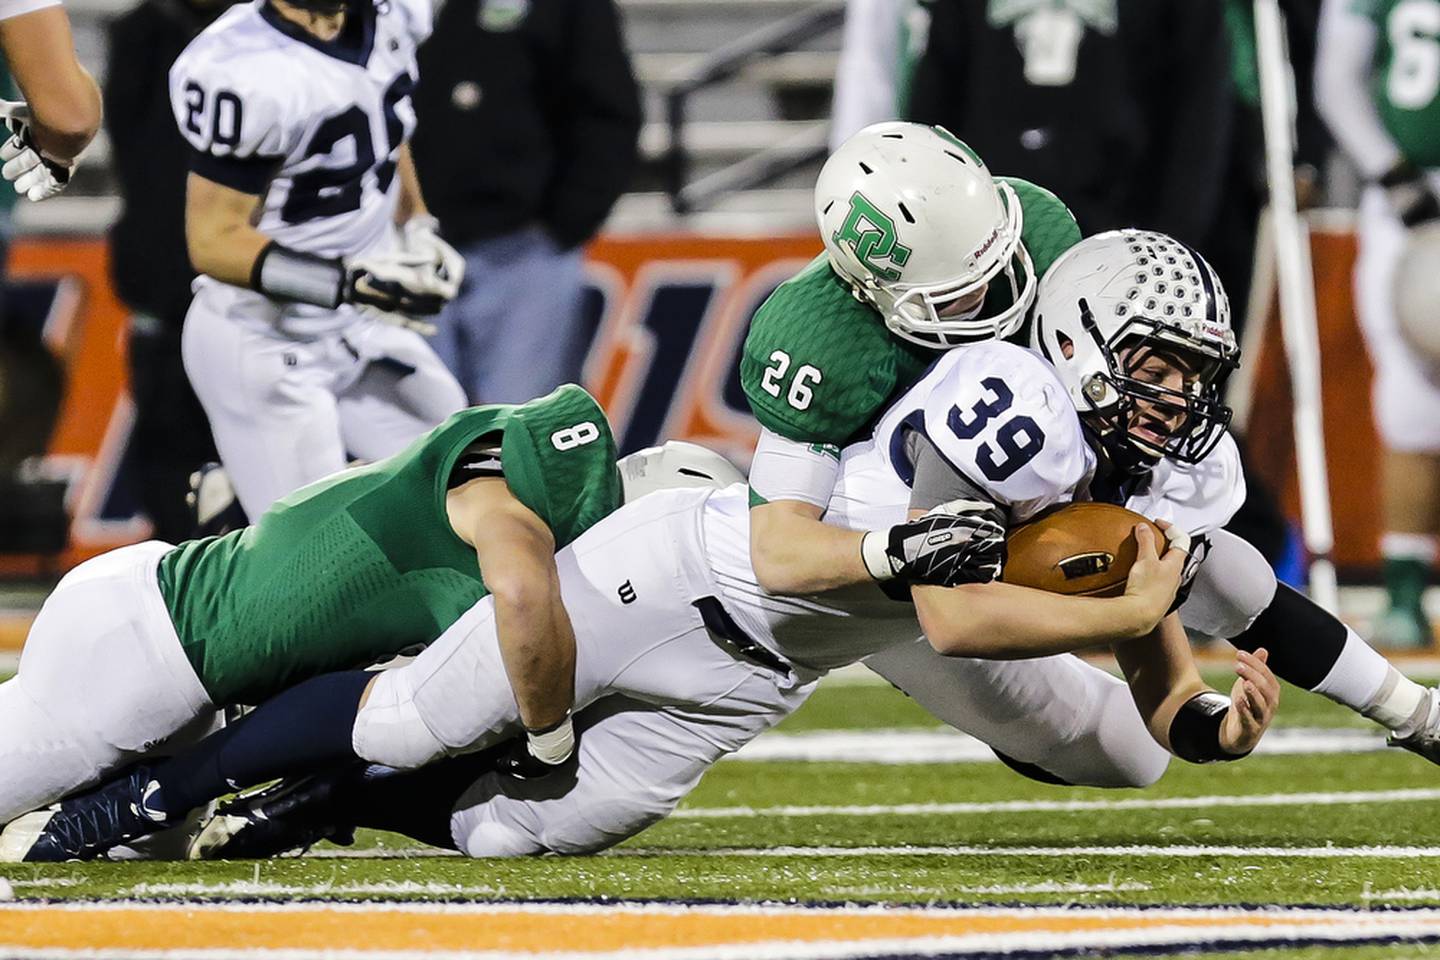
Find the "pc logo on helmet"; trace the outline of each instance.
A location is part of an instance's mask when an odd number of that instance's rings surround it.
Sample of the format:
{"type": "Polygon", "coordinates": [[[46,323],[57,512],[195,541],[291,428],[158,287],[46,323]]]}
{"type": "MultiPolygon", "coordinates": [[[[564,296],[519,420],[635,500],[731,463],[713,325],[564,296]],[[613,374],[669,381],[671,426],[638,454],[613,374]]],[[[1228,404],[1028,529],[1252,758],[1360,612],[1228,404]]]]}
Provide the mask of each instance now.
{"type": "Polygon", "coordinates": [[[911,249],[899,243],[895,221],[857,190],[852,196],[847,216],[832,238],[834,242],[849,245],[859,261],[883,280],[894,282],[901,278],[900,270],[910,258],[911,249]],[[884,265],[887,260],[895,266],[884,265]]]}

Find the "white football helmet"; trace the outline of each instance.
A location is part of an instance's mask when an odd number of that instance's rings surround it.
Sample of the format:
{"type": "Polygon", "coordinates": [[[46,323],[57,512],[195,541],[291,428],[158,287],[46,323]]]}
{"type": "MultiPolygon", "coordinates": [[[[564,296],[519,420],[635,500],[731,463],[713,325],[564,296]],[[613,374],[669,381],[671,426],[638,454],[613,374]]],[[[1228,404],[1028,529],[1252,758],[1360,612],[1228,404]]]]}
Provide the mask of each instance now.
{"type": "Polygon", "coordinates": [[[1440,221],[1417,226],[1407,231],[1406,246],[1397,264],[1392,282],[1396,317],[1399,331],[1425,374],[1435,383],[1440,384],[1440,221]]]}
{"type": "Polygon", "coordinates": [[[1010,335],[1019,328],[1036,293],[1037,282],[1032,262],[1021,241],[1023,214],[1019,200],[1009,185],[996,182],[975,152],[942,128],[892,120],[866,127],[841,145],[823,166],[815,190],[816,217],[830,265],[861,300],[877,308],[891,332],[911,342],[938,349],[1010,335]],[[959,316],[944,316],[946,306],[981,290],[1003,273],[1009,285],[1013,304],[995,315],[983,316],[983,304],[959,316]]]}
{"type": "Polygon", "coordinates": [[[641,450],[621,458],[618,462],[621,477],[624,503],[628,503],[657,490],[691,487],[721,487],[745,480],[745,476],[725,457],[700,445],[683,441],[670,440],[661,445],[641,450]]]}
{"type": "Polygon", "coordinates": [[[1229,303],[1217,274],[1195,250],[1162,233],[1128,229],[1097,234],[1074,246],[1050,267],[1041,283],[1031,327],[1031,345],[1053,365],[1075,405],[1116,465],[1133,473],[1143,473],[1165,457],[1189,464],[1203,459],[1217,444],[1232,416],[1221,395],[1224,379],[1238,364],[1239,352],[1231,326],[1229,303]],[[1152,352],[1180,358],[1196,373],[1193,381],[1180,391],[1132,376],[1137,366],[1152,352]],[[1138,403],[1185,413],[1161,442],[1132,434],[1138,403]]]}

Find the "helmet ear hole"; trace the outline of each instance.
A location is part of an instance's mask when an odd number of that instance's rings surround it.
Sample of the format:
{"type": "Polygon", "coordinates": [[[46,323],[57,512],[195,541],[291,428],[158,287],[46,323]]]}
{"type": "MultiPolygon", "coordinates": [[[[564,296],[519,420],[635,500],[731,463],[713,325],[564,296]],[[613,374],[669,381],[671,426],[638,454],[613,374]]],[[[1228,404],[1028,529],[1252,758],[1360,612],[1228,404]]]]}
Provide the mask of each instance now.
{"type": "Polygon", "coordinates": [[[1072,359],[1075,352],[1075,348],[1073,340],[1063,332],[1057,331],[1056,336],[1060,351],[1066,360],[1072,359]]]}

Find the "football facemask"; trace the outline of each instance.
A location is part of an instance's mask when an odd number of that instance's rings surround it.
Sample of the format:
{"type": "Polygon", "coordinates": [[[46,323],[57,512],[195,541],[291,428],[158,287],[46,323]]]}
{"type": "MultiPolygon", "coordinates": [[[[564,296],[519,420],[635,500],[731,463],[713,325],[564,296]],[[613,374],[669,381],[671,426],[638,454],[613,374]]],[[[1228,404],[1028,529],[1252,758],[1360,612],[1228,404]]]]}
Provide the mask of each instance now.
{"type": "Polygon", "coordinates": [[[1087,301],[1080,300],[1082,329],[1091,334],[1105,360],[1106,371],[1092,374],[1082,389],[1099,400],[1109,400],[1104,406],[1081,414],[1115,465],[1128,473],[1148,472],[1163,458],[1183,463],[1199,463],[1215,448],[1232,419],[1232,411],[1222,400],[1223,384],[1239,362],[1236,352],[1199,341],[1175,325],[1143,317],[1132,318],[1109,342],[1103,340],[1087,301]],[[1184,386],[1169,385],[1178,379],[1184,386]]]}

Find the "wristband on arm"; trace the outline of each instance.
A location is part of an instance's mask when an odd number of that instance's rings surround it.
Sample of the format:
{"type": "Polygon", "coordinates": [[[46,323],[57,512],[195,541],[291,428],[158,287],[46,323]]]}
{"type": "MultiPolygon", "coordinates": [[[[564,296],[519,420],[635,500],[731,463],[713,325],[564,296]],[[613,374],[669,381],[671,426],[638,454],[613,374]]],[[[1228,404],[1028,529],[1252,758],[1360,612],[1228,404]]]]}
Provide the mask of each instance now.
{"type": "Polygon", "coordinates": [[[571,714],[568,711],[561,721],[546,728],[526,731],[529,751],[533,757],[543,763],[553,766],[561,764],[570,758],[574,751],[575,739],[571,714]]]}
{"type": "Polygon", "coordinates": [[[1170,725],[1169,734],[1172,753],[1185,761],[1198,764],[1238,760],[1249,754],[1231,754],[1221,747],[1219,737],[1221,726],[1231,707],[1230,699],[1221,693],[1211,690],[1196,695],[1180,707],[1170,725]]]}
{"type": "Polygon", "coordinates": [[[343,300],[347,274],[344,264],[337,258],[327,258],[294,250],[271,241],[260,252],[251,271],[250,284],[251,288],[276,300],[311,304],[332,309],[336,308],[343,300]]]}

